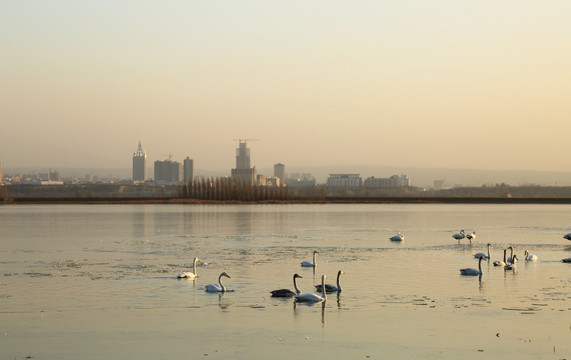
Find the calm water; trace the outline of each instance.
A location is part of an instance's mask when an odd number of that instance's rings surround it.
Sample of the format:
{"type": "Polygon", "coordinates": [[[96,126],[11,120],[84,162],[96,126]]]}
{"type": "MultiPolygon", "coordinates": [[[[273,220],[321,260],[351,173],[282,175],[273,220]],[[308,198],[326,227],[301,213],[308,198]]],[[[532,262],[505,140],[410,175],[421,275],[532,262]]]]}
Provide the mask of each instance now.
{"type": "Polygon", "coordinates": [[[259,359],[310,356],[352,359],[407,358],[476,358],[571,359],[571,265],[560,262],[571,255],[571,242],[561,237],[571,231],[571,206],[563,205],[235,205],[214,206],[162,205],[30,205],[0,207],[0,359],[65,359],[69,358],[92,359],[259,359]],[[329,295],[325,305],[296,304],[290,299],[272,299],[268,291],[280,288],[293,288],[291,278],[296,271],[303,277],[298,283],[303,292],[311,292],[324,273],[332,284],[339,268],[346,273],[341,278],[343,293],[329,295]],[[483,251],[490,242],[492,261],[483,261],[483,278],[460,276],[459,268],[479,266],[472,254],[483,251]],[[492,265],[511,244],[521,259],[516,271],[506,271],[492,265]],[[204,292],[204,285],[215,282],[223,270],[232,276],[223,282],[231,292],[220,295],[204,292]],[[179,271],[191,270],[193,257],[200,257],[197,281],[175,279],[179,271]],[[465,240],[458,244],[451,236],[462,229],[478,232],[472,246],[465,240]],[[300,261],[311,260],[312,250],[318,250],[316,269],[299,267],[300,261]],[[531,264],[522,260],[524,249],[540,257],[531,264]],[[406,237],[402,244],[388,241],[399,230],[406,237]]]}

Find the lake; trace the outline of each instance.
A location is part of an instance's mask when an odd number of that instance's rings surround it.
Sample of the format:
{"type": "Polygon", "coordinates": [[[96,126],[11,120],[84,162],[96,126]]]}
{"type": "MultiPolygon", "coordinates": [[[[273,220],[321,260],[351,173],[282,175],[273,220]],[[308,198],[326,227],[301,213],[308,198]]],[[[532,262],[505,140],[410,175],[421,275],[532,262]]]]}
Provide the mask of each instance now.
{"type": "Polygon", "coordinates": [[[304,357],[355,359],[459,359],[506,358],[531,359],[571,359],[571,265],[560,261],[571,256],[571,242],[562,237],[571,231],[571,205],[327,204],[317,205],[0,205],[0,359],[133,359],[280,359],[304,357]],[[281,288],[293,288],[292,277],[295,272],[303,277],[297,281],[302,292],[313,292],[323,273],[333,285],[338,270],[344,270],[340,280],[343,292],[330,294],[324,303],[311,304],[297,303],[291,298],[271,298],[269,291],[281,288]],[[486,251],[486,243],[490,243],[491,261],[482,261],[482,278],[460,275],[459,268],[479,268],[473,254],[486,251]],[[520,260],[514,272],[491,265],[511,245],[520,260]],[[223,281],[229,291],[221,294],[204,292],[205,285],[217,282],[221,271],[231,275],[223,281]],[[192,270],[193,257],[199,257],[197,280],[176,279],[179,272],[192,270]],[[451,238],[461,230],[477,232],[473,243],[451,238]],[[300,262],[312,259],[313,249],[317,250],[316,267],[301,268],[300,262]],[[539,256],[537,261],[525,262],[524,250],[539,256]],[[399,231],[406,237],[401,243],[388,240],[399,231]]]}

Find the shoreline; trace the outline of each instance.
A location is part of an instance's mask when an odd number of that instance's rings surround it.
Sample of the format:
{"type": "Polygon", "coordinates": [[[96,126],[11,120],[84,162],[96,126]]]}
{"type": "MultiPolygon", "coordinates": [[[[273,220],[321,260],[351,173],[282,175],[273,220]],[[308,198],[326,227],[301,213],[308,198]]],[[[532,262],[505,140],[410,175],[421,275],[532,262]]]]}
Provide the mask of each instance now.
{"type": "Polygon", "coordinates": [[[321,199],[266,200],[258,201],[245,201],[231,200],[227,201],[171,198],[79,198],[17,198],[5,199],[0,205],[75,204],[132,204],[177,204],[200,205],[240,205],[281,204],[285,205],[294,204],[571,204],[571,198],[524,197],[499,198],[495,197],[368,197],[328,197],[321,199]]]}

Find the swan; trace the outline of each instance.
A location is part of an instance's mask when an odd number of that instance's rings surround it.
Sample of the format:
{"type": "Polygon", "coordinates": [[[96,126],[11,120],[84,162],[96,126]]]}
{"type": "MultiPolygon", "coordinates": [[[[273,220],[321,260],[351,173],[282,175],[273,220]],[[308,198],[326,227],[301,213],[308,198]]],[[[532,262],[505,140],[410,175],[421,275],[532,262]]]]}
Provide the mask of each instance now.
{"type": "Polygon", "coordinates": [[[404,236],[399,232],[398,231],[397,235],[395,235],[389,238],[392,241],[402,241],[404,240],[404,236]]]}
{"type": "MultiPolygon", "coordinates": [[[[331,284],[325,284],[325,289],[326,293],[341,292],[342,290],[341,286],[340,285],[340,276],[345,273],[341,270],[339,270],[337,276],[337,286],[335,286],[331,284]]],[[[315,285],[316,291],[321,292],[322,292],[322,284],[317,284],[319,285],[315,285]]]]}
{"type": "Polygon", "coordinates": [[[478,253],[473,256],[476,258],[480,258],[482,257],[489,260],[490,258],[490,248],[491,244],[489,242],[487,245],[487,255],[484,253],[478,253]]]}
{"type": "Polygon", "coordinates": [[[225,287],[222,283],[222,277],[225,277],[230,278],[230,277],[226,272],[222,272],[224,273],[221,273],[218,279],[218,284],[210,284],[206,285],[205,290],[205,291],[210,292],[226,292],[226,288],[225,287]]]}
{"type": "Polygon", "coordinates": [[[518,259],[517,255],[513,255],[513,262],[508,264],[503,268],[506,270],[516,270],[517,268],[516,263],[518,259]]]}
{"type": "Polygon", "coordinates": [[[313,261],[305,261],[301,262],[301,266],[304,267],[315,267],[316,265],[316,257],[317,251],[315,250],[313,250],[313,261]]]}
{"type": "Polygon", "coordinates": [[[536,261],[538,259],[537,255],[534,254],[530,254],[526,249],[524,252],[524,259],[527,261],[536,261]]]}
{"type": "Polygon", "coordinates": [[[295,292],[294,292],[289,289],[282,289],[270,291],[272,297],[291,297],[299,294],[302,292],[298,289],[297,282],[297,278],[301,278],[303,277],[298,274],[297,273],[293,275],[293,281],[295,292]]]}
{"type": "Polygon", "coordinates": [[[480,257],[478,263],[478,270],[477,270],[473,268],[468,268],[460,269],[460,271],[461,275],[474,276],[481,275],[482,273],[481,267],[481,263],[484,258],[482,257],[480,257]]]}
{"type": "Polygon", "coordinates": [[[458,240],[458,243],[461,242],[459,241],[465,238],[465,231],[463,230],[461,230],[460,233],[457,233],[451,236],[455,239],[458,240]]]}
{"type": "Polygon", "coordinates": [[[567,263],[571,263],[571,257],[567,258],[562,259],[562,262],[567,263]]]}
{"type": "Polygon", "coordinates": [[[571,233],[569,233],[565,235],[562,237],[568,240],[571,240],[571,233]]]}
{"type": "Polygon", "coordinates": [[[471,244],[473,239],[474,240],[476,237],[476,231],[473,231],[473,232],[466,235],[466,237],[470,242],[471,244]]]}
{"type": "Polygon", "coordinates": [[[184,278],[193,279],[197,277],[197,268],[196,266],[199,259],[195,257],[193,261],[193,272],[182,272],[176,276],[179,278],[184,278]]]}
{"type": "Polygon", "coordinates": [[[496,266],[498,266],[505,267],[506,263],[506,257],[507,249],[504,249],[504,252],[503,261],[494,261],[493,265],[496,266]]]}
{"type": "Polygon", "coordinates": [[[322,275],[322,296],[317,295],[313,293],[304,293],[296,295],[295,296],[295,300],[299,302],[319,302],[326,301],[327,298],[325,288],[325,283],[326,275],[322,275]]]}

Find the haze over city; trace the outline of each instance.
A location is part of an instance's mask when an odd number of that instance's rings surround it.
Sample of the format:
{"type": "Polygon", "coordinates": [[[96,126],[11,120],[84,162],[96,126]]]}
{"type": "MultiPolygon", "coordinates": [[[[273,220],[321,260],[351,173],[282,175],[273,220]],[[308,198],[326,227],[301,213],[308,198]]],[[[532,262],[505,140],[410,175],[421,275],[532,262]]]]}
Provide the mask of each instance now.
{"type": "Polygon", "coordinates": [[[190,155],[198,168],[219,171],[233,168],[237,137],[251,139],[252,164],[265,169],[279,162],[291,167],[354,165],[461,169],[569,171],[567,141],[571,111],[571,24],[571,3],[564,1],[440,1],[415,1],[211,2],[95,1],[3,1],[0,16],[0,80],[0,106],[3,115],[0,136],[0,161],[4,167],[79,168],[130,168],[133,151],[140,140],[152,161],[166,159],[170,153],[177,162],[190,155]]]}

